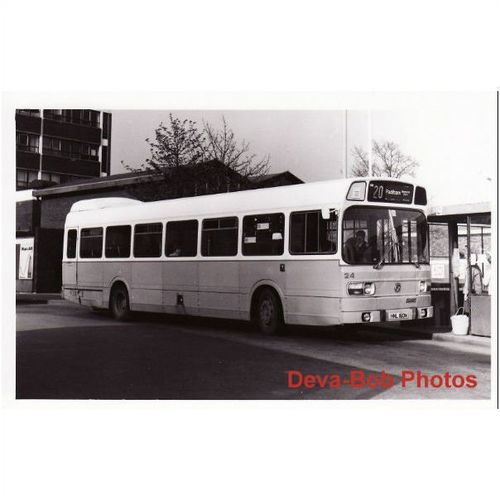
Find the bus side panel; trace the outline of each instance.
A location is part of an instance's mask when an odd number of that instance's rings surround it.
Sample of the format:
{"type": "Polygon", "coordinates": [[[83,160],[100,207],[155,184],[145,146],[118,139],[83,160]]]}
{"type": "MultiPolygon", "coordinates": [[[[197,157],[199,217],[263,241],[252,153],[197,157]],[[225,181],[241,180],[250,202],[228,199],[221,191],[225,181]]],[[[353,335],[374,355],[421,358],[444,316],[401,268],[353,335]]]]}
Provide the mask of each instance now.
{"type": "Polygon", "coordinates": [[[195,261],[168,261],[162,263],[163,273],[163,299],[164,311],[168,313],[194,315],[198,315],[198,263],[195,261]]]}
{"type": "Polygon", "coordinates": [[[104,283],[103,282],[103,270],[108,264],[98,260],[93,261],[87,260],[79,260],[77,266],[78,289],[80,301],[81,304],[96,307],[102,307],[104,283]]]}
{"type": "Polygon", "coordinates": [[[62,284],[63,288],[76,288],[76,269],[77,263],[76,259],[71,261],[67,261],[62,263],[62,284]]]}
{"type": "Polygon", "coordinates": [[[130,306],[131,310],[157,312],[163,312],[163,285],[162,270],[163,262],[159,261],[136,261],[132,263],[132,270],[130,306]]]}
{"type": "Polygon", "coordinates": [[[62,262],[62,297],[70,302],[79,303],[77,287],[76,270],[77,263],[75,259],[74,261],[62,262]]]}
{"type": "Polygon", "coordinates": [[[239,280],[239,261],[198,261],[199,285],[199,314],[202,316],[209,316],[227,318],[239,318],[239,280]]]}
{"type": "Polygon", "coordinates": [[[321,325],[325,326],[339,324],[341,320],[340,307],[340,269],[338,260],[296,260],[287,262],[286,275],[286,286],[287,308],[286,321],[292,324],[315,325],[321,325]]]}
{"type": "Polygon", "coordinates": [[[104,266],[103,273],[103,278],[104,286],[102,307],[107,308],[109,307],[110,290],[115,282],[120,281],[124,283],[130,291],[131,283],[132,270],[133,263],[130,261],[110,261],[108,260],[104,266]]]}
{"type": "MultiPolygon", "coordinates": [[[[252,294],[260,285],[268,285],[275,288],[281,297],[285,298],[286,276],[288,262],[279,260],[240,260],[240,284],[241,318],[247,320],[251,319],[250,314],[252,294]],[[281,271],[281,265],[285,265],[285,271],[281,271]]],[[[287,304],[285,299],[283,305],[285,319],[287,312],[287,304]]]]}

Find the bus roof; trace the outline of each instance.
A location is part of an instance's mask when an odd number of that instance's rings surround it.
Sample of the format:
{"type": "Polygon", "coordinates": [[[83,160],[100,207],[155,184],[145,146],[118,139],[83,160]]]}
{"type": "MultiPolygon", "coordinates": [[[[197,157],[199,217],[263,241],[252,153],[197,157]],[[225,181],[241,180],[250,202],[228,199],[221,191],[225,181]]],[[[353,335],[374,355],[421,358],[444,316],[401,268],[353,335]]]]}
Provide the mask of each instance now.
{"type": "Polygon", "coordinates": [[[127,198],[98,198],[76,202],[67,217],[66,225],[96,224],[101,225],[115,222],[149,220],[153,218],[177,217],[206,217],[249,212],[283,210],[289,208],[297,209],[315,206],[319,208],[340,208],[346,201],[346,195],[352,183],[358,181],[382,180],[397,181],[399,179],[375,178],[362,177],[323,181],[294,185],[198,196],[159,201],[145,202],[127,198]]]}

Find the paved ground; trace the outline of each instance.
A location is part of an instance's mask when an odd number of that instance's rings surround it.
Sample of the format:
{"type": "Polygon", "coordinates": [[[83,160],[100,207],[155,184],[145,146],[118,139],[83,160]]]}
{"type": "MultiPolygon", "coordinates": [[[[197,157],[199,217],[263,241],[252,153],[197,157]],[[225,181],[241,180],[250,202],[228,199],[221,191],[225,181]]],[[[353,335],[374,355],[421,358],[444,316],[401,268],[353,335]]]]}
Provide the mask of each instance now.
{"type": "Polygon", "coordinates": [[[490,399],[490,344],[470,345],[431,341],[414,334],[402,335],[368,328],[342,329],[288,328],[285,336],[272,338],[262,336],[246,323],[215,320],[178,318],[162,315],[138,315],[131,323],[117,323],[106,315],[62,301],[51,301],[47,304],[17,304],[17,397],[35,399],[341,399],[369,399],[373,398],[402,399],[490,399]],[[405,389],[401,385],[402,370],[420,371],[426,375],[473,375],[478,382],[475,388],[419,388],[411,381],[405,389]],[[303,374],[328,375],[326,388],[288,387],[289,372],[293,370],[303,374]],[[383,371],[392,377],[393,387],[387,383],[371,387],[353,387],[347,383],[353,374],[377,384],[383,371]],[[328,383],[340,381],[339,387],[329,387],[328,383]]]}

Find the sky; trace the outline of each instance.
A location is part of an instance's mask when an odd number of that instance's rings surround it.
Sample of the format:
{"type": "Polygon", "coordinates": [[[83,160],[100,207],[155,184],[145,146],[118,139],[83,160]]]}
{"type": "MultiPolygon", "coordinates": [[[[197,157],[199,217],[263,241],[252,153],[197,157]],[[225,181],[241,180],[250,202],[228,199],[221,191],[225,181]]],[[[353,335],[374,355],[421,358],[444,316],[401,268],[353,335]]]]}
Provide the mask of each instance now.
{"type": "Polygon", "coordinates": [[[204,120],[218,127],[223,115],[239,140],[249,141],[251,151],[259,157],[271,155],[271,172],[290,171],[305,181],[325,180],[343,177],[346,154],[349,168],[352,164],[352,148],[357,145],[367,149],[371,130],[371,138],[378,141],[389,140],[396,142],[404,153],[412,156],[419,164],[416,177],[428,190],[433,204],[453,204],[493,200],[496,159],[496,97],[493,92],[471,93],[421,93],[412,98],[412,94],[385,96],[382,107],[375,98],[370,109],[353,109],[352,98],[348,109],[291,110],[113,110],[112,153],[112,174],[124,172],[122,162],[136,168],[140,166],[149,155],[149,148],[144,139],[154,137],[154,131],[161,121],[167,122],[170,111],[180,119],[189,118],[201,125],[204,120]]]}

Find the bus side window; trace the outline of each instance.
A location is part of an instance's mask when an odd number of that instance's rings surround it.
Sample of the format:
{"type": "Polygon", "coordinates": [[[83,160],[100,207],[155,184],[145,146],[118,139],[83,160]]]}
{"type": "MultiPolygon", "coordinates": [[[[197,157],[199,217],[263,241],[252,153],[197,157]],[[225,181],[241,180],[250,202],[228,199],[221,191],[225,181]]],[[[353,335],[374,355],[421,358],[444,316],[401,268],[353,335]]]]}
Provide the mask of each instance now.
{"type": "Polygon", "coordinates": [[[134,238],[134,257],[160,257],[162,253],[162,241],[163,223],[149,223],[147,224],[139,224],[135,225],[134,238]]]}
{"type": "Polygon", "coordinates": [[[131,237],[131,225],[123,225],[121,226],[110,226],[106,228],[105,258],[126,258],[130,257],[131,237]]]}
{"type": "Polygon", "coordinates": [[[80,237],[80,258],[102,258],[103,234],[103,229],[100,227],[97,228],[86,228],[81,230],[80,237]]]}
{"type": "Polygon", "coordinates": [[[70,229],[67,234],[67,240],[66,257],[72,259],[76,257],[77,230],[75,229],[70,229]]]}
{"type": "Polygon", "coordinates": [[[297,212],[292,213],[290,217],[290,253],[295,254],[334,254],[337,250],[337,230],[338,220],[336,215],[332,213],[329,219],[323,219],[320,209],[315,211],[297,212]]]}
{"type": "Polygon", "coordinates": [[[203,256],[234,256],[237,254],[238,240],[238,221],[237,217],[224,217],[226,218],[208,219],[203,220],[202,229],[202,247],[201,252],[203,256]]]}
{"type": "Polygon", "coordinates": [[[243,220],[242,250],[243,255],[282,255],[284,248],[284,215],[280,213],[264,214],[245,216],[243,220]]]}
{"type": "Polygon", "coordinates": [[[165,253],[167,257],[196,257],[197,252],[198,220],[189,220],[187,221],[173,221],[167,223],[165,249],[165,253]]]}

